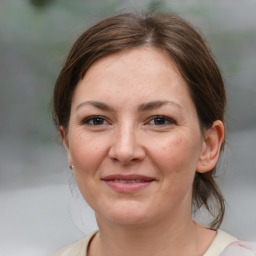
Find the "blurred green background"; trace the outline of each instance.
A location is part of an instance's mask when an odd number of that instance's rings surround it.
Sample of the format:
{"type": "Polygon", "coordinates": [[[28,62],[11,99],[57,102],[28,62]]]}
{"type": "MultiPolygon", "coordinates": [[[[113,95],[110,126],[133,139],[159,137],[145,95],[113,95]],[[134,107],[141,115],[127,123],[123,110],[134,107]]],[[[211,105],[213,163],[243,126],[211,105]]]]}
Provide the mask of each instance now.
{"type": "Polygon", "coordinates": [[[152,0],[131,1],[127,0],[88,1],[84,0],[23,0],[19,1],[9,0],[2,0],[0,4],[0,50],[1,54],[0,63],[1,67],[0,74],[1,136],[9,136],[24,140],[28,143],[40,143],[51,144],[56,135],[51,123],[49,102],[56,77],[71,45],[79,34],[86,28],[101,18],[120,11],[146,10],[171,11],[176,12],[193,23],[202,32],[208,41],[223,72],[226,82],[226,86],[229,98],[227,115],[228,129],[231,131],[256,127],[256,117],[255,113],[256,105],[255,97],[256,93],[255,79],[256,55],[255,47],[256,41],[255,8],[255,1],[242,1],[178,1],[164,0],[160,1],[152,0]]]}
{"type": "Polygon", "coordinates": [[[54,83],[68,50],[78,35],[86,28],[103,17],[122,11],[146,10],[169,11],[176,12],[193,23],[202,32],[208,41],[223,72],[226,82],[226,86],[229,98],[227,115],[228,129],[231,131],[250,128],[256,125],[256,116],[254,112],[256,105],[255,99],[256,91],[254,70],[256,65],[255,47],[256,39],[255,10],[255,1],[245,1],[241,3],[237,1],[176,1],[164,0],[160,1],[152,0],[142,1],[112,0],[104,1],[96,0],[92,1],[80,0],[73,1],[63,0],[30,0],[25,1],[3,0],[0,4],[0,36],[1,68],[0,72],[1,136],[9,136],[24,140],[28,143],[40,143],[51,144],[56,134],[51,124],[49,104],[54,83]]]}
{"type": "MultiPolygon", "coordinates": [[[[255,215],[256,195],[255,191],[256,173],[254,161],[256,156],[256,48],[256,0],[225,0],[221,1],[199,0],[104,0],[1,0],[0,7],[0,194],[3,204],[0,238],[4,237],[7,249],[15,235],[5,233],[13,227],[17,213],[21,212],[29,221],[33,203],[40,207],[46,205],[51,209],[51,213],[44,212],[44,224],[51,218],[55,220],[52,225],[60,225],[53,216],[64,210],[55,208],[61,196],[56,190],[51,190],[53,194],[46,196],[50,186],[58,191],[58,186],[66,186],[67,163],[64,151],[59,144],[59,140],[51,119],[51,97],[55,81],[70,47],[77,37],[87,28],[104,17],[121,12],[149,10],[175,12],[189,21],[202,32],[211,47],[225,79],[228,101],[226,117],[228,136],[228,146],[225,154],[228,161],[224,161],[224,170],[219,181],[228,200],[231,210],[223,227],[244,238],[254,237],[256,224],[255,215]],[[17,205],[17,195],[25,192],[23,204],[17,205]],[[247,222],[242,217],[242,209],[245,209],[247,222]],[[43,202],[39,199],[43,192],[45,197],[43,202]],[[36,196],[26,201],[31,194],[36,196]]],[[[33,240],[37,247],[49,245],[49,250],[61,244],[63,240],[59,235],[63,233],[63,227],[46,227],[43,233],[55,232],[51,240],[33,240]]],[[[28,232],[22,246],[27,249],[26,244],[36,231],[32,228],[28,232]]],[[[16,229],[21,230],[27,223],[17,217],[16,229]]],[[[81,235],[74,230],[65,241],[69,241],[81,235]]],[[[18,231],[17,239],[24,233],[18,231]]],[[[34,226],[40,226],[39,218],[34,226]]],[[[36,254],[30,255],[48,255],[43,253],[36,254]]],[[[70,222],[66,228],[70,230],[70,222]]]]}

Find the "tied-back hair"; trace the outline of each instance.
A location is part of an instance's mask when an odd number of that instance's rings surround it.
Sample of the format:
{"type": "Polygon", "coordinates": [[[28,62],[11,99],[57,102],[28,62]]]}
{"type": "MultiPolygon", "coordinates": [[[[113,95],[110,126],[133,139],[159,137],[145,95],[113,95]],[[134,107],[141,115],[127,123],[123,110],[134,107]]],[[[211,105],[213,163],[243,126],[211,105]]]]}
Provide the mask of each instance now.
{"type": "MultiPolygon", "coordinates": [[[[185,80],[196,108],[202,132],[206,129],[211,127],[214,121],[219,120],[223,121],[226,101],[225,91],[222,76],[209,48],[198,32],[189,23],[178,16],[173,14],[159,13],[147,13],[141,14],[125,13],[110,17],[98,23],[84,32],[77,40],[74,44],[58,77],[56,82],[53,100],[54,109],[53,114],[54,121],[58,130],[61,125],[67,132],[70,116],[72,97],[78,81],[84,77],[87,71],[94,62],[101,58],[114,53],[138,47],[149,47],[159,49],[165,52],[176,65],[180,73],[185,80]]],[[[198,209],[203,206],[212,214],[213,219],[210,225],[211,228],[218,228],[221,224],[224,216],[225,208],[224,199],[215,181],[216,168],[214,168],[206,173],[196,173],[193,185],[193,196],[192,201],[194,208],[198,209]]]]}

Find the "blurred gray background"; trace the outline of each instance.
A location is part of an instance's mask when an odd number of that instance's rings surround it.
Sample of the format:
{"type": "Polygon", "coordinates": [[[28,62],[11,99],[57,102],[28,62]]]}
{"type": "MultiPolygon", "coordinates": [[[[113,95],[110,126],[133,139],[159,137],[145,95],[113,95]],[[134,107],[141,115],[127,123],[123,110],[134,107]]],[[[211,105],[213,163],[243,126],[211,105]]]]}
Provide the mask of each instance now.
{"type": "Polygon", "coordinates": [[[132,0],[20,0],[0,0],[0,7],[0,210],[0,256],[20,255],[33,256],[51,255],[54,250],[78,239],[85,233],[89,233],[96,228],[95,221],[91,212],[81,199],[74,185],[69,186],[69,180],[72,180],[65,154],[51,120],[51,96],[55,80],[70,47],[80,33],[103,17],[122,11],[147,10],[172,11],[187,19],[199,29],[209,43],[225,78],[228,100],[226,119],[227,123],[227,147],[221,161],[218,181],[228,203],[227,214],[222,228],[243,240],[256,240],[256,76],[256,0],[189,0],[167,0],[159,1],[142,0],[138,1],[132,0]]]}

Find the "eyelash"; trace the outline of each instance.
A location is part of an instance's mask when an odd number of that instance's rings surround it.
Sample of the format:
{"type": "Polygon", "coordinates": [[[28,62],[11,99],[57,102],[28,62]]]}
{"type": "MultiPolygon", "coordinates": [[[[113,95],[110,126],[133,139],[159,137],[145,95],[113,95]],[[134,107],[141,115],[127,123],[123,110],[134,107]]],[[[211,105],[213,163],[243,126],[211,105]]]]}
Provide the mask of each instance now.
{"type": "Polygon", "coordinates": [[[150,125],[163,126],[165,126],[169,125],[176,124],[176,121],[171,118],[161,115],[157,115],[152,117],[151,117],[149,121],[147,123],[151,124],[149,123],[153,121],[154,121],[154,123],[150,125]],[[163,122],[165,123],[163,124],[164,123],[156,124],[156,121],[158,118],[158,121],[163,122]]]}
{"type": "MultiPolygon", "coordinates": [[[[171,118],[161,115],[157,115],[152,117],[144,124],[146,124],[158,126],[165,126],[169,125],[176,124],[176,121],[175,121],[171,118]],[[156,124],[157,120],[159,122],[160,120],[160,123],[156,124]],[[153,121],[155,123],[150,123],[153,121]]],[[[106,123],[109,124],[105,117],[101,116],[90,116],[82,120],[81,124],[85,125],[98,126],[105,125],[106,123]]]]}
{"type": "Polygon", "coordinates": [[[110,123],[106,120],[106,118],[102,116],[90,116],[88,117],[83,120],[82,120],[81,124],[85,125],[83,124],[85,124],[93,126],[99,126],[104,125],[104,122],[110,123]],[[95,123],[96,120],[96,122],[99,121],[101,122],[99,124],[95,123]],[[91,123],[89,122],[93,122],[94,123],[91,123]]]}

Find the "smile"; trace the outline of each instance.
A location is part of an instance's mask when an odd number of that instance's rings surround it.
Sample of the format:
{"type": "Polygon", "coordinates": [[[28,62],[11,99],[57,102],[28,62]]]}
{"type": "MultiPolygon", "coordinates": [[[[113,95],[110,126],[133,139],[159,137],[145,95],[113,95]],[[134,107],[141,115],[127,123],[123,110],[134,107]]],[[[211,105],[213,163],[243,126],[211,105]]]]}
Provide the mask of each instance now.
{"type": "Polygon", "coordinates": [[[103,181],[113,190],[119,193],[134,193],[142,190],[146,188],[152,184],[155,180],[154,178],[145,176],[137,175],[111,175],[103,178],[102,181],[103,181]]]}
{"type": "Polygon", "coordinates": [[[132,183],[141,182],[146,182],[142,180],[114,180],[114,182],[128,183],[132,183]]]}

